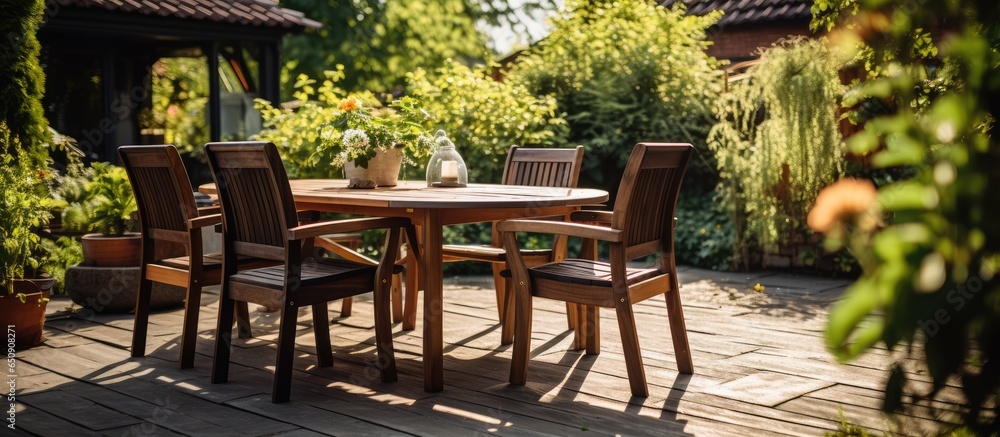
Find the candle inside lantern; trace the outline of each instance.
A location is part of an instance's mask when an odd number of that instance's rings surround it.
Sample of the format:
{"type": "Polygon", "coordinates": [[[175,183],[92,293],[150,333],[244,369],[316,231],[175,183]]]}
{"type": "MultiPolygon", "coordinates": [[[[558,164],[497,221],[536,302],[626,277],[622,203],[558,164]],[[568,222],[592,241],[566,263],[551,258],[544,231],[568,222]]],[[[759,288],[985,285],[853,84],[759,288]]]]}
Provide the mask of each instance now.
{"type": "Polygon", "coordinates": [[[442,161],[441,166],[441,182],[444,184],[458,184],[458,161],[442,161]]]}

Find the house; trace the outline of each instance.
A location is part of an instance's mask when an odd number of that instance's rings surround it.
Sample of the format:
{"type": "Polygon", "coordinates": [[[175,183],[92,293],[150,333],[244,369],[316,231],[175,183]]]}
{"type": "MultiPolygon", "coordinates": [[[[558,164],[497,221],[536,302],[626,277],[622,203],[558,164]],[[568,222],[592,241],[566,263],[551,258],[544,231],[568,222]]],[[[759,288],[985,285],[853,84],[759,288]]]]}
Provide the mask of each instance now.
{"type": "Polygon", "coordinates": [[[54,129],[74,138],[91,159],[117,161],[116,148],[123,144],[139,144],[144,140],[139,120],[142,109],[150,107],[152,66],[162,57],[196,57],[206,59],[210,87],[206,111],[211,140],[229,139],[254,133],[253,97],[261,97],[277,103],[279,96],[281,39],[285,34],[321,26],[299,12],[282,8],[273,0],[47,0],[44,23],[37,34],[43,50],[40,59],[46,75],[45,115],[54,129]]]}
{"type": "Polygon", "coordinates": [[[701,16],[716,10],[722,10],[725,14],[714,27],[709,30],[709,36],[714,45],[706,51],[709,55],[736,63],[756,58],[757,48],[768,47],[776,41],[789,36],[811,36],[810,26],[812,0],[666,0],[659,3],[663,6],[669,7],[680,1],[687,6],[688,14],[701,16]]]}

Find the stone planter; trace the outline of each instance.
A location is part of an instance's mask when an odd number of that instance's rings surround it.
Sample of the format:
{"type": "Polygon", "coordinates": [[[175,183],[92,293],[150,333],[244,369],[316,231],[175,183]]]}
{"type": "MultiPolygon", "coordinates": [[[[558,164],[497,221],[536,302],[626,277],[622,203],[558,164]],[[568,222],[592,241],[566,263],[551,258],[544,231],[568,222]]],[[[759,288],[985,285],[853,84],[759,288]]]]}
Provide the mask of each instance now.
{"type": "Polygon", "coordinates": [[[103,267],[127,267],[138,266],[141,260],[142,246],[141,235],[137,233],[129,233],[120,237],[110,237],[95,233],[82,236],[81,240],[85,265],[103,267]]]}
{"type": "Polygon", "coordinates": [[[397,185],[403,156],[402,149],[394,148],[389,150],[377,152],[376,156],[368,161],[367,168],[362,168],[357,166],[352,162],[345,163],[344,167],[345,171],[345,177],[350,180],[358,179],[363,180],[373,180],[378,187],[392,187],[397,185]]]}
{"type": "MultiPolygon", "coordinates": [[[[135,310],[139,280],[139,267],[101,267],[78,265],[67,269],[65,280],[66,294],[76,303],[99,313],[125,313],[135,310]]],[[[154,283],[152,289],[151,306],[154,310],[176,307],[182,305],[186,296],[185,288],[158,283],[154,283]]]]}

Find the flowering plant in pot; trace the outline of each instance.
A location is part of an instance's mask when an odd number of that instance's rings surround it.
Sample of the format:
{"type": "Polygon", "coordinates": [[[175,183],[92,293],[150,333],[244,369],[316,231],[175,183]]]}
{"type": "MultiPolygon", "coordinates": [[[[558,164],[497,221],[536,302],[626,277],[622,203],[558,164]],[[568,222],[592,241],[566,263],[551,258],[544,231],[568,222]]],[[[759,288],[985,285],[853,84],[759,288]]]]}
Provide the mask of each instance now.
{"type": "Polygon", "coordinates": [[[139,233],[128,232],[133,229],[135,221],[134,216],[137,211],[136,201],[126,171],[122,168],[106,163],[92,163],[93,179],[85,185],[85,193],[79,201],[69,204],[63,212],[63,222],[65,227],[81,231],[96,232],[82,236],[84,264],[103,267],[115,267],[138,266],[141,258],[141,239],[139,233]]]}
{"type": "Polygon", "coordinates": [[[367,103],[357,96],[349,96],[338,104],[338,113],[334,121],[323,126],[319,151],[329,150],[333,152],[335,157],[330,165],[345,167],[345,177],[352,180],[352,186],[366,187],[383,186],[393,186],[397,184],[400,167],[403,161],[410,162],[427,154],[433,142],[422,127],[430,117],[413,98],[406,97],[394,101],[386,107],[376,107],[367,103]]]}
{"type": "Polygon", "coordinates": [[[51,217],[48,184],[54,174],[46,168],[37,168],[24,149],[19,146],[17,137],[12,136],[5,123],[0,122],[0,142],[5,149],[17,151],[0,155],[0,164],[4,169],[0,174],[0,187],[3,193],[2,204],[0,208],[0,298],[0,318],[5,324],[14,326],[16,344],[18,348],[40,344],[46,305],[49,299],[49,292],[56,279],[44,275],[41,271],[46,264],[46,254],[40,233],[51,217]]]}

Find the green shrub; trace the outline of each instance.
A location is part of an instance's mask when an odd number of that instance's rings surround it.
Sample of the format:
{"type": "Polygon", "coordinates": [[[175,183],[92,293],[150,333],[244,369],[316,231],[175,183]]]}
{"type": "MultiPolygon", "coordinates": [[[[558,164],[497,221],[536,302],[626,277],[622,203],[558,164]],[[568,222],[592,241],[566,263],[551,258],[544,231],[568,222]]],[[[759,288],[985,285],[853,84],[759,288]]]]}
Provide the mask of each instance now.
{"type": "Polygon", "coordinates": [[[553,96],[570,129],[566,144],[583,144],[586,149],[581,186],[599,187],[615,192],[633,146],[641,141],[693,143],[698,150],[685,183],[686,191],[700,187],[703,192],[713,189],[716,179],[712,156],[705,146],[706,135],[714,121],[711,107],[723,87],[719,63],[704,52],[708,45],[705,31],[716,22],[720,14],[713,13],[703,17],[688,16],[680,3],[675,8],[665,8],[645,0],[607,0],[593,1],[571,0],[559,16],[554,17],[552,33],[521,57],[506,78],[538,96],[553,96]]]}
{"type": "Polygon", "coordinates": [[[0,295],[7,295],[13,291],[13,279],[37,277],[45,258],[40,231],[51,220],[48,184],[53,174],[44,167],[36,166],[26,151],[20,146],[18,138],[0,120],[0,146],[13,152],[0,154],[0,165],[3,169],[0,173],[0,187],[2,194],[0,209],[0,288],[0,295]]]}
{"type": "Polygon", "coordinates": [[[65,226],[69,229],[88,232],[95,231],[107,236],[121,236],[134,228],[134,215],[137,211],[137,205],[128,176],[124,168],[105,163],[92,163],[93,177],[85,186],[85,193],[80,201],[69,204],[64,211],[63,220],[65,226]]]}
{"type": "MultiPolygon", "coordinates": [[[[263,130],[254,138],[274,143],[280,151],[290,178],[343,178],[342,167],[330,165],[337,159],[338,148],[325,147],[327,139],[323,137],[324,131],[329,132],[328,126],[335,124],[340,118],[343,111],[338,109],[338,105],[348,94],[337,85],[345,78],[344,68],[338,65],[336,70],[326,71],[319,87],[313,86],[318,82],[302,74],[296,81],[294,96],[298,101],[298,106],[292,110],[273,106],[271,102],[261,99],[256,99],[255,106],[261,113],[263,120],[263,130]]],[[[354,94],[370,106],[379,105],[377,97],[370,93],[354,94]]]]}
{"type": "Polygon", "coordinates": [[[165,143],[175,145],[182,154],[202,158],[204,144],[208,142],[210,137],[207,113],[209,87],[207,61],[203,58],[163,58],[154,64],[151,76],[152,80],[152,106],[150,110],[141,114],[150,114],[147,118],[150,125],[145,127],[162,127],[165,132],[165,143]]]}
{"type": "MultiPolygon", "coordinates": [[[[51,138],[43,111],[41,101],[44,91],[44,74],[38,60],[40,46],[35,35],[43,19],[45,2],[41,0],[4,1],[0,6],[0,28],[4,32],[0,37],[0,104],[0,121],[4,121],[14,137],[18,138],[18,144],[28,151],[28,155],[38,167],[44,166],[48,157],[46,147],[51,138]]],[[[17,154],[11,148],[12,144],[5,144],[3,152],[17,154]]]]}
{"type": "Polygon", "coordinates": [[[869,119],[863,130],[847,140],[851,151],[868,156],[875,167],[911,167],[915,176],[881,186],[866,210],[851,204],[854,193],[846,193],[844,205],[856,207],[847,211],[817,202],[816,210],[826,209],[836,222],[826,235],[831,246],[845,244],[853,249],[864,272],[831,311],[825,335],[828,348],[842,361],[852,360],[881,342],[898,360],[887,373],[883,407],[884,411],[912,414],[913,405],[923,408],[947,386],[959,385],[964,395],[959,411],[965,435],[997,435],[1000,431],[1000,267],[1000,146],[997,141],[996,122],[1000,114],[1000,26],[995,18],[1000,15],[1000,2],[926,0],[917,9],[901,2],[858,2],[843,0],[825,0],[820,3],[833,11],[857,11],[815,21],[819,23],[844,23],[834,30],[846,43],[840,47],[857,55],[856,42],[865,42],[871,78],[859,89],[860,97],[894,101],[892,112],[869,119]],[[952,65],[956,86],[933,90],[940,64],[952,65]],[[950,37],[936,49],[925,29],[935,29],[947,22],[950,37]],[[874,217],[882,219],[885,210],[885,222],[867,226],[858,225],[874,217]],[[914,370],[920,382],[930,378],[931,385],[910,383],[914,370]]]}
{"type": "Polygon", "coordinates": [[[729,210],[720,199],[721,195],[714,193],[703,195],[680,196],[676,215],[678,222],[675,232],[674,253],[678,263],[717,270],[727,270],[731,267],[734,250],[735,231],[729,210]]]}
{"type": "MultiPolygon", "coordinates": [[[[820,189],[841,175],[844,164],[841,138],[838,126],[837,107],[842,90],[837,73],[839,66],[824,40],[789,41],[775,46],[762,53],[760,64],[749,68],[747,80],[733,84],[729,92],[720,99],[717,111],[720,122],[713,127],[709,137],[709,145],[715,153],[725,196],[724,203],[730,206],[735,221],[744,231],[737,234],[737,247],[748,248],[751,240],[769,250],[783,243],[802,241],[810,234],[805,224],[805,217],[820,189]]],[[[742,250],[738,255],[744,264],[748,254],[742,250]]]]}
{"type": "Polygon", "coordinates": [[[568,145],[565,141],[566,128],[564,120],[558,116],[556,102],[551,96],[534,96],[525,86],[509,81],[494,81],[483,68],[474,70],[450,60],[446,65],[429,74],[421,69],[407,76],[409,95],[419,100],[434,117],[436,124],[428,127],[445,129],[469,168],[469,181],[476,183],[500,183],[507,152],[512,144],[527,147],[564,147],[568,145]]]}

